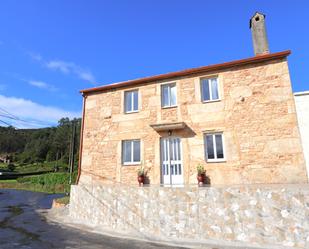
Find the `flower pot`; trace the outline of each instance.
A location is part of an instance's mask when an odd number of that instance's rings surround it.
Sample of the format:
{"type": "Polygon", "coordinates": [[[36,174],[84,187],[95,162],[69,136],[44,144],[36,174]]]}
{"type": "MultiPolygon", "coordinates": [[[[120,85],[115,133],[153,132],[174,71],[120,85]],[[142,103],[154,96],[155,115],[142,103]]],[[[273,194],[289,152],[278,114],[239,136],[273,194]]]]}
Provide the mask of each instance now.
{"type": "Polygon", "coordinates": [[[205,174],[199,174],[197,175],[198,185],[203,185],[205,181],[205,174]]]}
{"type": "Polygon", "coordinates": [[[144,185],[144,175],[140,175],[142,176],[138,176],[137,180],[138,180],[139,185],[140,187],[143,183],[144,185]]]}

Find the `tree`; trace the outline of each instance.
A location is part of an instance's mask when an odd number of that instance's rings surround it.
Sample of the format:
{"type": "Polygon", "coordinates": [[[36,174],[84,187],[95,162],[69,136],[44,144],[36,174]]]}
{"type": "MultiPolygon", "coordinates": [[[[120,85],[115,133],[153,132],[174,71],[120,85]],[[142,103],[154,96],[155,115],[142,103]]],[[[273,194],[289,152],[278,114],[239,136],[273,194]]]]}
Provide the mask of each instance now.
{"type": "Polygon", "coordinates": [[[15,170],[16,166],[12,163],[11,163],[7,165],[7,169],[12,172],[15,170]]]}
{"type": "Polygon", "coordinates": [[[14,160],[23,163],[29,163],[49,161],[55,161],[57,158],[64,163],[68,164],[69,153],[73,121],[76,125],[76,142],[74,148],[75,154],[78,154],[79,144],[79,138],[81,119],[75,119],[71,120],[68,118],[63,118],[59,120],[57,127],[53,127],[37,129],[21,129],[19,130],[12,127],[0,127],[0,154],[9,154],[13,155],[14,160]]]}

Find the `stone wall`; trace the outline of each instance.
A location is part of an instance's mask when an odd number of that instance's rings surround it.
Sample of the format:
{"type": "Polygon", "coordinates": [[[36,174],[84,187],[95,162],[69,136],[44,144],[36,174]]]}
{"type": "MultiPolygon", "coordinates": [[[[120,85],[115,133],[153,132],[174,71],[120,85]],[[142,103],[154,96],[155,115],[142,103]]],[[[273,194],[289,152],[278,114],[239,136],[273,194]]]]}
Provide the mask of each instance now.
{"type": "Polygon", "coordinates": [[[309,248],[309,185],[256,185],[225,187],[198,187],[192,186],[188,187],[172,188],[156,186],[144,187],[139,187],[119,185],[100,185],[80,185],[72,186],[70,204],[70,216],[78,222],[99,226],[121,233],[131,234],[138,237],[154,239],[202,242],[209,240],[217,240],[233,242],[245,242],[254,245],[268,246],[272,245],[302,248],[309,248]]]}
{"type": "Polygon", "coordinates": [[[309,91],[305,92],[294,93],[295,99],[296,109],[297,113],[298,121],[301,137],[306,164],[307,170],[307,175],[309,178],[309,91]]]}
{"type": "Polygon", "coordinates": [[[204,165],[212,184],[284,183],[303,183],[307,182],[306,170],[297,122],[294,99],[292,93],[287,61],[282,59],[201,74],[138,85],[134,87],[126,87],[85,95],[85,123],[83,140],[80,181],[87,184],[94,178],[99,177],[103,182],[106,177],[111,181],[131,184],[136,182],[137,169],[142,165],[148,172],[148,176],[151,184],[160,184],[161,175],[160,164],[160,138],[168,136],[167,132],[157,132],[149,125],[167,122],[185,122],[188,128],[178,131],[174,131],[172,135],[181,137],[183,162],[184,184],[192,184],[196,182],[196,167],[198,163],[204,165]],[[223,132],[225,144],[225,151],[226,161],[208,163],[205,159],[203,134],[208,132],[223,132]],[[121,141],[129,139],[141,139],[141,164],[126,166],[122,165],[121,154],[121,141]],[[200,78],[218,76],[220,101],[205,103],[201,101],[200,78]],[[177,88],[177,106],[173,108],[161,108],[161,84],[175,81],[177,88]],[[124,91],[139,89],[139,113],[124,114],[124,91]]]}

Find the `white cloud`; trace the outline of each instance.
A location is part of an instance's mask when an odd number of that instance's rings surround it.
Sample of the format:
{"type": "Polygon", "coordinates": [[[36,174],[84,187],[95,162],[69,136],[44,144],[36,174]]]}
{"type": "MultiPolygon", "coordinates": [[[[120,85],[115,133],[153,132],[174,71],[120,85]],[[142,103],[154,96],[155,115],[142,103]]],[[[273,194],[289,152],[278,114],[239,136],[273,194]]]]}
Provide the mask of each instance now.
{"type": "Polygon", "coordinates": [[[53,92],[57,91],[59,89],[54,86],[42,81],[30,80],[26,82],[30,83],[29,84],[38,88],[47,90],[53,92]]]}
{"type": "Polygon", "coordinates": [[[77,72],[80,78],[89,82],[94,83],[96,81],[92,73],[91,72],[83,71],[79,71],[77,72]]]}
{"type": "Polygon", "coordinates": [[[52,70],[57,70],[65,74],[72,74],[83,80],[87,81],[93,84],[96,80],[93,74],[90,70],[84,68],[72,62],[69,62],[61,60],[49,60],[51,61],[46,60],[39,54],[32,52],[28,52],[28,55],[34,60],[38,62],[45,67],[52,70]]]}
{"type": "Polygon", "coordinates": [[[72,62],[67,62],[60,60],[53,60],[45,63],[45,66],[50,69],[57,70],[58,70],[63,73],[68,74],[74,74],[81,79],[92,83],[95,82],[95,78],[93,74],[88,70],[81,67],[72,62]]]}
{"type": "Polygon", "coordinates": [[[49,106],[42,105],[26,99],[14,97],[8,97],[0,94],[0,114],[5,114],[4,110],[12,114],[17,117],[24,121],[17,120],[1,117],[2,121],[8,122],[15,126],[19,128],[34,128],[45,127],[49,126],[56,125],[59,120],[64,117],[73,118],[81,116],[80,112],[70,111],[62,109],[57,107],[49,106]]]}
{"type": "Polygon", "coordinates": [[[41,55],[33,52],[28,52],[27,54],[34,60],[38,61],[42,61],[43,59],[41,55]]]}
{"type": "Polygon", "coordinates": [[[46,63],[46,67],[50,69],[58,70],[62,72],[63,73],[68,74],[74,66],[74,64],[62,61],[56,60],[52,61],[50,61],[46,63]]]}
{"type": "Polygon", "coordinates": [[[48,87],[48,84],[44,82],[40,81],[36,81],[30,80],[29,83],[30,85],[35,86],[39,88],[44,88],[48,87]]]}

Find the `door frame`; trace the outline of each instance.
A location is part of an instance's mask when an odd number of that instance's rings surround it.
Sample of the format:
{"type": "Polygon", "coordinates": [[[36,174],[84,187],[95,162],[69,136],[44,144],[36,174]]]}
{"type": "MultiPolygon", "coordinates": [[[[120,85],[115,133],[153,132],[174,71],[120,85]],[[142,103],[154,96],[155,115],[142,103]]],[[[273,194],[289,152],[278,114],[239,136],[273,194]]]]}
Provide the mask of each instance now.
{"type": "Polygon", "coordinates": [[[165,186],[183,186],[184,184],[184,173],[183,152],[182,141],[182,137],[178,136],[163,136],[165,137],[160,137],[159,143],[160,151],[160,184],[164,185],[165,186]],[[171,139],[175,139],[178,138],[179,140],[180,155],[181,161],[180,159],[181,165],[181,169],[182,183],[178,184],[173,184],[171,170],[171,158],[170,154],[172,150],[171,149],[172,143],[170,142],[171,139]],[[163,156],[164,158],[163,152],[164,154],[163,140],[165,140],[165,139],[170,141],[168,142],[169,147],[168,149],[169,153],[168,158],[169,156],[169,160],[168,164],[169,166],[168,170],[170,178],[170,182],[169,184],[165,184],[164,181],[163,164],[163,156]]]}

